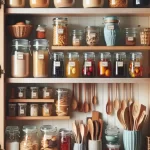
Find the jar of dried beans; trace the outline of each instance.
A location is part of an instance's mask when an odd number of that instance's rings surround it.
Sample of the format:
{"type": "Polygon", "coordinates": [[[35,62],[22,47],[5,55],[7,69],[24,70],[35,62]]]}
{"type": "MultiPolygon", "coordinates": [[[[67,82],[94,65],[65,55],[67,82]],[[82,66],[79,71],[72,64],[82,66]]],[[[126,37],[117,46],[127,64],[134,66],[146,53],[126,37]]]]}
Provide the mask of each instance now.
{"type": "Polygon", "coordinates": [[[114,8],[124,8],[128,7],[128,0],[109,0],[108,3],[109,3],[109,7],[114,8]]]}
{"type": "Polygon", "coordinates": [[[48,68],[49,52],[49,42],[45,39],[35,39],[33,42],[33,77],[47,77],[48,75],[48,68]]]}
{"type": "Polygon", "coordinates": [[[130,57],[129,68],[129,73],[130,77],[134,78],[137,77],[142,77],[143,75],[143,70],[142,57],[142,53],[140,52],[133,52],[135,53],[130,53],[130,57]]]}
{"type": "Polygon", "coordinates": [[[29,66],[30,50],[30,44],[28,40],[24,39],[15,39],[13,40],[12,41],[12,45],[11,62],[11,76],[14,77],[28,77],[29,75],[29,66]]]}
{"type": "Polygon", "coordinates": [[[150,28],[144,28],[140,33],[140,39],[141,45],[149,46],[150,44],[150,28]]]}
{"type": "Polygon", "coordinates": [[[67,46],[68,44],[68,19],[66,18],[54,18],[53,21],[53,45],[56,46],[67,46]]]}
{"type": "Polygon", "coordinates": [[[100,55],[99,56],[100,58],[98,62],[98,68],[97,73],[99,77],[110,77],[111,75],[111,56],[110,52],[102,52],[98,54],[100,55]]]}
{"type": "Polygon", "coordinates": [[[39,39],[45,39],[46,37],[46,25],[38,25],[36,31],[36,38],[39,39]]]}

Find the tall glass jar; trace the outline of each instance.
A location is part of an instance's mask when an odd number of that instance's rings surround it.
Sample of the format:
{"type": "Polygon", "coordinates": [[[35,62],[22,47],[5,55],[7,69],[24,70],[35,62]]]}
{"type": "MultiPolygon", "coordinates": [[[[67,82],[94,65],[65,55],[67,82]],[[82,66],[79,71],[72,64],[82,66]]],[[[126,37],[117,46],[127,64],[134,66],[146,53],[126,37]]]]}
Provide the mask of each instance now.
{"type": "Polygon", "coordinates": [[[124,8],[128,7],[128,0],[109,0],[108,3],[109,3],[109,7],[112,8],[124,8]]]}
{"type": "Polygon", "coordinates": [[[37,127],[35,126],[29,125],[25,125],[27,126],[23,126],[23,134],[20,144],[20,150],[39,150],[39,145],[37,131],[37,127]]]}
{"type": "Polygon", "coordinates": [[[67,46],[68,44],[68,19],[66,18],[54,18],[53,21],[53,45],[56,46],[67,46]]]}
{"type": "Polygon", "coordinates": [[[103,7],[104,3],[104,0],[83,0],[83,7],[86,8],[92,8],[103,7]]]}
{"type": "Polygon", "coordinates": [[[114,56],[114,67],[113,67],[114,69],[113,74],[114,72],[114,77],[126,77],[126,71],[127,67],[126,60],[126,53],[124,52],[117,52],[119,53],[115,53],[114,56]]]}
{"type": "Polygon", "coordinates": [[[142,60],[143,62],[143,57],[141,52],[133,52],[135,53],[130,53],[130,58],[129,69],[129,73],[130,77],[134,78],[137,77],[142,77],[143,75],[143,67],[142,60]]]}
{"type": "Polygon", "coordinates": [[[87,26],[85,30],[86,30],[86,44],[89,46],[95,46],[100,44],[100,27],[96,26],[87,26]]]}
{"type": "Polygon", "coordinates": [[[63,52],[54,52],[53,54],[52,52],[51,59],[51,76],[54,77],[64,77],[64,56],[63,52]]]}
{"type": "Polygon", "coordinates": [[[111,77],[111,56],[110,52],[100,52],[99,55],[98,68],[97,75],[100,77],[111,77]]]}
{"type": "Polygon", "coordinates": [[[42,133],[41,144],[40,150],[45,150],[43,149],[47,150],[45,149],[49,150],[51,149],[54,150],[58,150],[58,137],[56,131],[57,133],[57,128],[52,127],[54,126],[48,125],[43,125],[42,127],[41,125],[41,129],[40,127],[42,133]]]}
{"type": "Polygon", "coordinates": [[[6,129],[6,150],[19,150],[19,140],[20,134],[19,127],[17,126],[7,126],[6,129]]]}
{"type": "Polygon", "coordinates": [[[33,77],[47,77],[48,75],[48,63],[49,57],[48,59],[49,55],[49,42],[45,39],[35,39],[33,42],[33,77]]]}
{"type": "Polygon", "coordinates": [[[95,53],[93,52],[87,52],[83,54],[84,60],[82,70],[82,76],[85,77],[95,77],[96,72],[95,69],[95,53]]]}
{"type": "Polygon", "coordinates": [[[79,59],[79,53],[77,52],[69,52],[67,53],[66,68],[66,77],[71,78],[78,78],[79,76],[79,64],[80,66],[79,59]]]}
{"type": "Polygon", "coordinates": [[[69,112],[69,107],[68,94],[68,90],[66,89],[57,89],[56,92],[56,99],[55,97],[56,101],[55,103],[56,107],[56,114],[59,116],[67,116],[69,112]]]}
{"type": "Polygon", "coordinates": [[[11,76],[14,77],[28,77],[29,75],[29,65],[30,49],[30,44],[28,40],[24,39],[15,39],[13,40],[12,41],[12,45],[11,62],[11,76]]]}
{"type": "Polygon", "coordinates": [[[104,20],[105,27],[104,28],[104,38],[107,46],[115,46],[119,37],[119,19],[115,16],[108,16],[110,17],[105,17],[104,20]]]}

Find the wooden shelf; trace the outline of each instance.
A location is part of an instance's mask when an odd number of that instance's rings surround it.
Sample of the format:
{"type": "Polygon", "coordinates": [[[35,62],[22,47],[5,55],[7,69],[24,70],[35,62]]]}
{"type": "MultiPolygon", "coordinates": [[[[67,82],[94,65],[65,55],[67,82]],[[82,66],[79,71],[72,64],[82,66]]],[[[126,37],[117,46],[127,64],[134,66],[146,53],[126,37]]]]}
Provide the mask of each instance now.
{"type": "Polygon", "coordinates": [[[22,117],[16,116],[18,117],[6,117],[7,120],[69,120],[70,118],[70,116],[55,116],[45,117],[41,116],[35,117],[25,116],[27,117],[22,117]]]}
{"type": "Polygon", "coordinates": [[[150,9],[148,8],[6,8],[5,10],[5,14],[8,15],[17,15],[15,14],[22,15],[45,15],[57,17],[57,16],[61,17],[59,16],[104,16],[109,15],[126,16],[149,16],[150,14],[150,9]]]}
{"type": "Polygon", "coordinates": [[[21,103],[25,102],[26,103],[33,103],[31,102],[35,103],[33,102],[40,103],[54,103],[54,99],[9,99],[9,102],[14,103],[18,102],[21,103]]]}
{"type": "Polygon", "coordinates": [[[146,83],[150,82],[150,78],[8,78],[6,81],[6,83],[28,83],[26,84],[33,83],[146,83]]]}
{"type": "Polygon", "coordinates": [[[62,51],[60,50],[67,51],[76,51],[80,50],[85,51],[98,51],[102,50],[113,51],[123,51],[121,50],[128,51],[133,51],[150,50],[150,46],[52,46],[51,49],[57,51],[62,51]]]}

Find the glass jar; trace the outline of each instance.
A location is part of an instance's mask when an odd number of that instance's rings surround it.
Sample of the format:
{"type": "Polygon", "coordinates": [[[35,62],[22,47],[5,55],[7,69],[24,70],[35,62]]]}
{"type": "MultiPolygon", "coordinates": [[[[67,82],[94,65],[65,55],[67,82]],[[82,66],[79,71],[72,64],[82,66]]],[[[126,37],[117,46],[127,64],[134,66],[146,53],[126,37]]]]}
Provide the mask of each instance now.
{"type": "Polygon", "coordinates": [[[66,77],[71,78],[78,78],[79,76],[79,65],[80,67],[79,58],[79,53],[77,52],[69,52],[67,53],[66,68],[66,77]]]}
{"type": "Polygon", "coordinates": [[[144,7],[149,7],[149,5],[150,1],[148,0],[133,0],[133,6],[136,7],[141,7],[146,8],[144,7]]]}
{"type": "Polygon", "coordinates": [[[6,0],[6,3],[7,7],[18,8],[24,8],[25,6],[25,0],[6,0]]]}
{"type": "Polygon", "coordinates": [[[37,127],[35,126],[29,125],[25,125],[27,126],[23,126],[23,134],[20,144],[20,150],[39,150],[39,144],[37,132],[37,127]]]}
{"type": "Polygon", "coordinates": [[[52,114],[52,104],[48,104],[46,103],[42,105],[42,115],[45,117],[51,116],[52,114]]]}
{"type": "Polygon", "coordinates": [[[103,7],[104,5],[104,0],[83,0],[83,7],[86,8],[90,8],[103,7]]]}
{"type": "Polygon", "coordinates": [[[38,25],[36,31],[36,38],[39,39],[45,39],[46,37],[46,25],[38,25]]]}
{"type": "Polygon", "coordinates": [[[126,32],[125,45],[130,46],[135,46],[136,44],[136,40],[137,36],[136,38],[137,32],[137,28],[125,28],[126,32]]]}
{"type": "Polygon", "coordinates": [[[64,129],[60,129],[59,132],[59,140],[60,150],[71,150],[71,131],[64,129]]]}
{"type": "Polygon", "coordinates": [[[56,92],[56,103],[55,101],[56,107],[56,114],[59,116],[67,116],[69,111],[69,107],[68,96],[68,90],[66,89],[57,89],[56,92]]]}
{"type": "Polygon", "coordinates": [[[63,8],[73,7],[73,6],[75,2],[75,0],[64,0],[66,1],[62,0],[54,0],[54,4],[56,8],[61,8],[65,7],[63,8]]]}
{"type": "Polygon", "coordinates": [[[116,144],[111,145],[113,144],[107,144],[107,149],[105,150],[120,150],[120,145],[116,144]]]}
{"type": "Polygon", "coordinates": [[[129,76],[133,78],[138,77],[142,77],[143,75],[143,64],[142,63],[143,57],[141,52],[133,52],[135,53],[130,53],[130,57],[129,68],[129,76]]]}
{"type": "Polygon", "coordinates": [[[64,56],[63,52],[55,52],[53,53],[52,53],[51,57],[52,61],[51,59],[52,66],[51,64],[52,67],[51,68],[51,76],[54,77],[64,77],[64,56]]]}
{"type": "Polygon", "coordinates": [[[53,21],[53,45],[56,46],[67,46],[68,44],[68,19],[66,18],[54,18],[53,21]]]}
{"type": "Polygon", "coordinates": [[[82,76],[85,77],[95,77],[96,72],[95,71],[95,53],[93,52],[87,52],[83,54],[84,60],[82,70],[82,76]]]}
{"type": "Polygon", "coordinates": [[[39,108],[38,104],[30,104],[30,116],[34,117],[32,116],[38,116],[38,112],[39,108]]]}
{"type": "Polygon", "coordinates": [[[72,33],[72,45],[75,46],[83,46],[84,44],[84,35],[82,30],[73,30],[72,33]]]}
{"type": "Polygon", "coordinates": [[[26,87],[18,87],[18,98],[21,99],[26,99],[26,87]]]}
{"type": "Polygon", "coordinates": [[[128,7],[128,0],[109,0],[108,3],[109,3],[109,7],[112,8],[124,8],[128,7]]]}
{"type": "Polygon", "coordinates": [[[49,87],[44,87],[42,90],[42,95],[43,99],[51,99],[52,98],[53,90],[49,87]]]}
{"type": "Polygon", "coordinates": [[[102,52],[100,53],[99,54],[98,68],[98,72],[97,73],[99,77],[111,77],[111,56],[110,52],[102,52]]]}
{"type": "Polygon", "coordinates": [[[49,66],[48,68],[49,52],[49,42],[45,39],[35,39],[33,42],[33,77],[48,77],[48,70],[49,66]]]}
{"type": "Polygon", "coordinates": [[[57,128],[52,127],[54,126],[48,125],[43,125],[42,127],[41,125],[41,129],[40,127],[42,133],[41,144],[41,148],[40,148],[41,150],[46,149],[58,150],[58,139],[57,132],[57,128]]]}
{"type": "Polygon", "coordinates": [[[100,44],[100,27],[96,26],[87,26],[85,30],[86,30],[86,44],[89,46],[95,46],[100,44]]]}
{"type": "Polygon", "coordinates": [[[18,116],[27,116],[27,103],[18,103],[18,116]]]}
{"type": "Polygon", "coordinates": [[[16,104],[9,104],[9,116],[11,116],[15,117],[16,115],[16,111],[17,113],[16,109],[17,110],[16,104]]]}
{"type": "Polygon", "coordinates": [[[29,2],[31,3],[29,3],[31,8],[48,8],[50,4],[50,0],[30,0],[29,2]]]}
{"type": "Polygon", "coordinates": [[[19,150],[19,140],[20,134],[19,127],[17,126],[7,126],[6,129],[6,133],[5,131],[6,135],[6,150],[19,150]]]}
{"type": "Polygon", "coordinates": [[[148,46],[150,45],[150,28],[144,28],[140,33],[140,39],[141,45],[148,46]]]}
{"type": "Polygon", "coordinates": [[[107,46],[115,46],[119,38],[119,19],[115,16],[108,16],[110,17],[105,17],[104,20],[105,27],[104,28],[104,38],[107,46]]]}
{"type": "Polygon", "coordinates": [[[31,97],[30,95],[31,99],[38,99],[39,97],[39,88],[37,87],[30,87],[30,89],[31,95],[30,93],[31,97]]]}
{"type": "Polygon", "coordinates": [[[126,68],[127,70],[126,66],[127,68],[126,63],[126,53],[124,52],[117,52],[119,53],[114,53],[114,77],[126,77],[126,68]]]}
{"type": "Polygon", "coordinates": [[[12,45],[11,62],[11,76],[14,77],[28,77],[29,75],[29,63],[30,44],[28,40],[24,39],[16,39],[12,40],[12,45]]]}

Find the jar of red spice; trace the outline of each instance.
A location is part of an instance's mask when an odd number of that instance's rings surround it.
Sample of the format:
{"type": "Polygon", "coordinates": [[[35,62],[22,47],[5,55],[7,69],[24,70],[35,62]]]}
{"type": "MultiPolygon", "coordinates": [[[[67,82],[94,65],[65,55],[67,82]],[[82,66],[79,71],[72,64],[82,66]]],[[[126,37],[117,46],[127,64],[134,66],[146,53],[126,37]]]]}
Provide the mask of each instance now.
{"type": "Polygon", "coordinates": [[[36,38],[39,39],[45,39],[46,37],[46,25],[38,25],[36,31],[36,38]]]}

